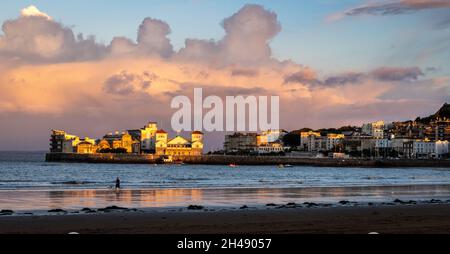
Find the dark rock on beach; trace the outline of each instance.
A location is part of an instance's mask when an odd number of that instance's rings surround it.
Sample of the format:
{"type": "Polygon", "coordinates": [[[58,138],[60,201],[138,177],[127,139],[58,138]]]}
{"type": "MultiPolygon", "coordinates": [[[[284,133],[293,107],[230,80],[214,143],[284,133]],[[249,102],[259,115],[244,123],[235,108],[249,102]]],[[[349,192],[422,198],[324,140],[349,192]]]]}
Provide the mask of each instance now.
{"type": "Polygon", "coordinates": [[[96,211],[92,209],[88,208],[85,208],[81,209],[81,212],[90,213],[95,213],[96,211]]]}
{"type": "Polygon", "coordinates": [[[304,202],[303,204],[307,206],[308,208],[313,207],[317,207],[318,205],[318,204],[311,202],[304,202]]]}
{"type": "Polygon", "coordinates": [[[201,210],[205,207],[198,205],[189,205],[187,209],[192,210],[201,210]]]}
{"type": "Polygon", "coordinates": [[[130,209],[122,207],[114,206],[109,206],[107,207],[98,209],[97,211],[102,212],[106,212],[117,211],[122,210],[120,211],[128,210],[130,209]]]}
{"type": "Polygon", "coordinates": [[[338,202],[340,205],[347,205],[352,204],[356,205],[358,203],[356,202],[346,200],[342,200],[338,202]]]}
{"type": "Polygon", "coordinates": [[[270,203],[266,204],[266,206],[277,206],[277,205],[273,203],[270,203]]]}
{"type": "Polygon", "coordinates": [[[285,205],[278,206],[277,208],[295,208],[300,207],[302,206],[293,202],[289,202],[291,203],[288,203],[285,205]]]}
{"type": "Polygon", "coordinates": [[[239,208],[241,209],[248,209],[248,206],[246,205],[244,205],[239,208]]]}
{"type": "Polygon", "coordinates": [[[47,211],[50,213],[67,213],[67,211],[60,209],[52,209],[47,211]]]}
{"type": "Polygon", "coordinates": [[[428,201],[426,201],[423,203],[437,204],[443,203],[443,201],[438,199],[432,199],[428,201]]]}
{"type": "Polygon", "coordinates": [[[14,211],[6,209],[4,209],[0,211],[0,215],[11,215],[15,212],[14,211]]]}
{"type": "Polygon", "coordinates": [[[411,200],[407,201],[399,200],[401,199],[396,199],[392,202],[400,204],[415,204],[418,202],[411,200]]]}

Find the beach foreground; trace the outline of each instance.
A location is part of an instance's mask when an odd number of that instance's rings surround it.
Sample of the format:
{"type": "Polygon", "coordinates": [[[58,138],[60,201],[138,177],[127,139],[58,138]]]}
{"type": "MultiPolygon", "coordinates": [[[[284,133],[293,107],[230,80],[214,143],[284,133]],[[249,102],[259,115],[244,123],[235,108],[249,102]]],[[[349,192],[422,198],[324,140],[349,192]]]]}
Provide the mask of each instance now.
{"type": "Polygon", "coordinates": [[[400,233],[450,233],[450,204],[419,204],[415,205],[406,205],[352,206],[330,207],[326,208],[236,209],[184,211],[121,211],[98,214],[59,215],[43,216],[0,216],[0,234],[66,234],[70,232],[77,232],[81,234],[208,234],[217,233],[221,234],[232,233],[283,234],[302,233],[347,233],[366,234],[370,232],[377,232],[381,234],[400,233]]]}

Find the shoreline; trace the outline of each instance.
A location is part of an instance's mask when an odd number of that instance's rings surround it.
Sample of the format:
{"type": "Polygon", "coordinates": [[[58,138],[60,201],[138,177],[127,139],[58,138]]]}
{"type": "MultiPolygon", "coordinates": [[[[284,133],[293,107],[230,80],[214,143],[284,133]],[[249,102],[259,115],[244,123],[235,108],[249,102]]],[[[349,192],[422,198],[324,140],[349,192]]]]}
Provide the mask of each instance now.
{"type": "Polygon", "coordinates": [[[209,210],[139,211],[121,210],[102,213],[89,213],[72,215],[32,216],[0,216],[0,234],[67,234],[72,231],[82,234],[224,234],[241,233],[264,234],[288,234],[347,233],[366,234],[370,232],[377,232],[381,234],[398,233],[450,233],[450,204],[413,204],[407,205],[347,206],[313,208],[299,207],[286,207],[278,208],[209,210]]]}
{"type": "MultiPolygon", "coordinates": [[[[284,156],[243,156],[221,155],[204,155],[200,156],[174,156],[172,160],[193,165],[228,165],[233,164],[238,165],[281,165],[304,166],[329,167],[361,167],[372,168],[381,167],[385,168],[400,167],[435,167],[450,168],[450,160],[439,159],[429,159],[425,160],[413,159],[384,160],[376,159],[358,159],[354,158],[348,159],[316,158],[304,158],[284,156]]],[[[162,160],[157,156],[150,154],[102,154],[46,153],[46,162],[83,163],[101,163],[124,164],[163,164],[162,160]]]]}
{"type": "MultiPolygon", "coordinates": [[[[209,186],[203,187],[150,187],[132,186],[128,188],[122,188],[121,191],[147,191],[170,190],[259,190],[257,189],[266,190],[284,190],[307,189],[321,189],[344,188],[348,189],[355,188],[387,188],[422,187],[440,187],[438,186],[450,187],[450,183],[447,182],[443,183],[435,183],[395,184],[354,185],[347,185],[343,186],[337,185],[306,185],[293,187],[265,186],[237,186],[213,187],[209,186]]],[[[100,188],[102,187],[94,188],[45,188],[37,187],[33,188],[27,187],[22,188],[12,188],[0,189],[0,192],[47,192],[56,191],[60,192],[69,191],[111,191],[111,188],[100,188]]],[[[71,183],[66,186],[72,185],[71,183]]]]}

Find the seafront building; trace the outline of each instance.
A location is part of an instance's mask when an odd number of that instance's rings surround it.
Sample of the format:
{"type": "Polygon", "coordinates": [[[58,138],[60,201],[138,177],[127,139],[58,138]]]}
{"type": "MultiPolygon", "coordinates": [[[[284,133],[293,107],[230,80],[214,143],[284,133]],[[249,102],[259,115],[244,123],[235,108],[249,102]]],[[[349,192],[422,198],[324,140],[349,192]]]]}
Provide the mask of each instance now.
{"type": "Polygon", "coordinates": [[[50,141],[50,152],[55,153],[72,153],[77,152],[77,148],[79,144],[95,144],[95,140],[88,138],[90,137],[86,137],[83,139],[79,138],[78,136],[69,134],[62,130],[52,130],[50,141]]]}
{"type": "Polygon", "coordinates": [[[284,130],[267,130],[260,133],[239,133],[239,132],[228,135],[225,136],[224,149],[225,153],[230,154],[277,154],[284,153],[286,149],[283,143],[282,138],[288,133],[284,130]]]}
{"type": "Polygon", "coordinates": [[[300,132],[300,149],[304,151],[313,152],[317,152],[332,151],[337,149],[343,142],[345,135],[341,133],[329,133],[325,136],[322,136],[320,132],[309,131],[307,132],[300,132]]]}
{"type": "Polygon", "coordinates": [[[332,134],[327,134],[326,143],[326,150],[328,151],[332,151],[332,150],[337,148],[340,144],[341,145],[345,137],[345,135],[344,134],[340,134],[330,133],[332,134]]]}
{"type": "Polygon", "coordinates": [[[203,141],[204,134],[198,131],[192,132],[190,140],[179,135],[172,139],[168,139],[168,133],[163,130],[158,129],[157,123],[150,121],[144,128],[106,134],[100,139],[95,140],[87,137],[82,139],[75,135],[68,134],[62,130],[52,130],[50,141],[50,153],[73,153],[84,154],[107,153],[145,154],[153,154],[161,156],[171,156],[175,155],[184,156],[197,156],[202,154],[204,146],[203,141]]]}
{"type": "Polygon", "coordinates": [[[434,140],[450,140],[450,119],[441,119],[434,121],[432,124],[434,131],[435,136],[434,140]]]}
{"type": "Polygon", "coordinates": [[[203,133],[199,131],[195,131],[191,133],[191,139],[185,138],[179,135],[172,139],[168,139],[168,133],[163,130],[158,130],[156,133],[156,155],[181,156],[198,156],[202,154],[203,148],[203,133]]]}
{"type": "Polygon", "coordinates": [[[375,121],[377,122],[368,123],[363,125],[362,128],[362,135],[373,136],[371,137],[378,138],[383,138],[384,136],[384,131],[385,125],[384,121],[375,121]]]}
{"type": "Polygon", "coordinates": [[[99,144],[102,143],[102,149],[99,150],[99,152],[107,152],[113,150],[122,149],[126,153],[133,153],[137,154],[140,153],[141,149],[140,148],[140,144],[138,140],[132,137],[128,132],[124,132],[120,133],[117,131],[114,133],[110,133],[104,136],[102,140],[100,140],[99,144]]]}
{"type": "Polygon", "coordinates": [[[300,149],[306,151],[311,151],[315,150],[315,139],[321,136],[320,132],[309,131],[307,132],[301,132],[300,135],[300,149]],[[314,144],[314,148],[313,146],[314,144]]]}
{"type": "Polygon", "coordinates": [[[229,154],[234,153],[242,153],[244,154],[249,153],[254,150],[258,143],[257,138],[258,140],[257,133],[233,133],[235,134],[227,135],[225,136],[224,149],[225,152],[229,154]]]}
{"type": "Polygon", "coordinates": [[[441,158],[444,154],[448,154],[449,152],[449,142],[447,141],[438,141],[422,140],[418,140],[413,142],[413,146],[412,153],[411,157],[420,158],[441,158]]]}
{"type": "Polygon", "coordinates": [[[285,148],[281,142],[271,142],[273,143],[269,143],[261,145],[260,145],[254,148],[254,151],[258,154],[279,154],[284,152],[286,148],[285,148]]]}
{"type": "Polygon", "coordinates": [[[140,142],[140,151],[143,153],[155,153],[156,147],[156,134],[158,130],[158,127],[156,122],[149,122],[147,125],[140,129],[128,130],[127,132],[136,140],[140,142]]]}

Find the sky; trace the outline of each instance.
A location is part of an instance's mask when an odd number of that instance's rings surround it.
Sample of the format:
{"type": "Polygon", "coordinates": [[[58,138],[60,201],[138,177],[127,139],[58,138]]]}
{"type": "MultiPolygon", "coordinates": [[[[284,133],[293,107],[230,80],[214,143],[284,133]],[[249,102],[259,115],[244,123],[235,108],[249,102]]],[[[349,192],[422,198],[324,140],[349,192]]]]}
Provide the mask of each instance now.
{"type": "MultiPolygon", "coordinates": [[[[79,0],[73,1],[37,0],[33,1],[3,0],[0,9],[0,90],[0,150],[44,150],[48,148],[49,129],[60,128],[81,136],[98,137],[108,132],[142,127],[147,121],[157,120],[166,129],[170,129],[170,101],[173,96],[192,92],[193,87],[203,87],[207,94],[222,95],[279,95],[281,106],[281,127],[290,130],[306,127],[317,128],[360,124],[381,119],[388,121],[404,120],[433,113],[450,98],[450,0],[389,0],[229,1],[220,0],[160,1],[79,0]]],[[[220,138],[215,137],[207,144],[210,149],[221,148],[220,138]]]]}

